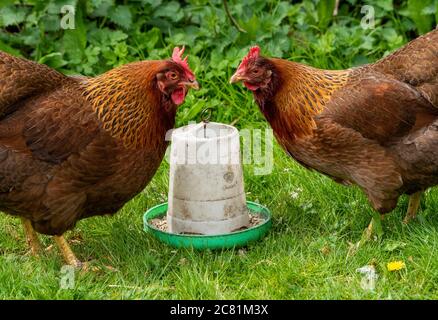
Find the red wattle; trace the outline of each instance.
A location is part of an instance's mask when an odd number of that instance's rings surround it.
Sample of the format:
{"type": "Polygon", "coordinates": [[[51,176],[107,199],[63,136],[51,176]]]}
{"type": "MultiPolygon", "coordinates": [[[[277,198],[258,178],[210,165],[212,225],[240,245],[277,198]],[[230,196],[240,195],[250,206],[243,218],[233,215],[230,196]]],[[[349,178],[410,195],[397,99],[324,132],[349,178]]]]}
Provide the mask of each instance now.
{"type": "Polygon", "coordinates": [[[171,97],[172,100],[175,105],[179,105],[183,103],[186,95],[185,89],[181,88],[177,88],[172,92],[171,97]]]}
{"type": "Polygon", "coordinates": [[[255,85],[253,85],[245,81],[243,83],[245,87],[252,91],[256,91],[259,87],[255,85]]]}

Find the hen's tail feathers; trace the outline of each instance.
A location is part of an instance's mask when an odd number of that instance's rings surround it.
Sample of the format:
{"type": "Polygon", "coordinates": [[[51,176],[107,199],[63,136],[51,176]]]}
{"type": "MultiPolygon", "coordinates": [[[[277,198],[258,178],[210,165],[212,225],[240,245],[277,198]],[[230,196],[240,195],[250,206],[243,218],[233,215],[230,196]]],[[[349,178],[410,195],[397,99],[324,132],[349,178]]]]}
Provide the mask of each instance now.
{"type": "Polygon", "coordinates": [[[434,106],[438,108],[438,29],[435,29],[428,33],[415,39],[397,51],[373,64],[372,68],[378,71],[391,76],[398,80],[409,84],[417,88],[422,95],[434,106]]]}
{"type": "Polygon", "coordinates": [[[41,93],[45,91],[50,90],[61,84],[67,77],[60,73],[44,65],[24,59],[15,57],[0,51],[0,119],[15,111],[19,102],[33,95],[41,93]]]}

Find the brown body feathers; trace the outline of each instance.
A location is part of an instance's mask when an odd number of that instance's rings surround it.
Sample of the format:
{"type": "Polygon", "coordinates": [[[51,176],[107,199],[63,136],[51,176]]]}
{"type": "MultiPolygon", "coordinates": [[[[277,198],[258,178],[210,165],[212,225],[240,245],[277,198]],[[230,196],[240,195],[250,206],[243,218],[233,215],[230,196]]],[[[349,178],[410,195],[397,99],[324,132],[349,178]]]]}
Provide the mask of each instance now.
{"type": "Polygon", "coordinates": [[[270,123],[279,142],[290,155],[303,165],[325,174],[342,183],[358,185],[367,195],[374,208],[383,214],[395,208],[399,196],[423,190],[438,183],[438,29],[414,40],[403,48],[375,63],[356,68],[340,71],[321,70],[284,60],[259,57],[244,60],[230,82],[242,81],[252,91],[262,111],[270,123]]]}
{"type": "Polygon", "coordinates": [[[153,176],[161,162],[167,146],[165,132],[173,127],[176,107],[168,96],[161,93],[157,87],[156,74],[170,68],[183,69],[171,61],[146,61],[126,65],[94,78],[75,78],[65,76],[45,66],[0,52],[0,211],[30,219],[37,232],[53,235],[59,235],[72,228],[78,220],[91,216],[115,213],[129,200],[142,190],[153,176]]]}

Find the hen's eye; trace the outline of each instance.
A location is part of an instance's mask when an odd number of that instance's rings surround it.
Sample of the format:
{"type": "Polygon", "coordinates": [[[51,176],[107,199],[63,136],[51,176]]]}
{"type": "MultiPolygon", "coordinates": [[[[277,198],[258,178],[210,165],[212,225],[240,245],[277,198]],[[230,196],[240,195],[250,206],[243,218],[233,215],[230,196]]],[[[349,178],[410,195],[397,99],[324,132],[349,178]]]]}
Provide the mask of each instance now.
{"type": "Polygon", "coordinates": [[[175,80],[176,80],[178,76],[177,75],[176,73],[172,72],[169,74],[170,79],[175,80]]]}
{"type": "Polygon", "coordinates": [[[260,70],[261,69],[253,69],[252,72],[254,74],[259,74],[260,70]]]}

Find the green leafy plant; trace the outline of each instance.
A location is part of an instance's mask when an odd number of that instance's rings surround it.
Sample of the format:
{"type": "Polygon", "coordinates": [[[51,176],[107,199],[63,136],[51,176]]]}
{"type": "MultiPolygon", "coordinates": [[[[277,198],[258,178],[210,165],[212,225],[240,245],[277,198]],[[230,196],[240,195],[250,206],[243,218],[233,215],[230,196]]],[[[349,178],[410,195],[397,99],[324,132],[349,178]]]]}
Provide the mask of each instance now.
{"type": "MultiPolygon", "coordinates": [[[[230,15],[225,12],[223,0],[190,0],[185,2],[162,0],[51,0],[47,1],[39,0],[18,1],[8,0],[0,3],[0,50],[39,61],[68,74],[95,75],[128,62],[143,59],[161,59],[169,56],[173,47],[185,45],[190,55],[189,61],[202,83],[209,84],[182,108],[184,121],[193,120],[205,104],[230,105],[226,95],[218,95],[212,88],[219,83],[226,84],[226,80],[251,45],[258,44],[266,55],[289,58],[323,68],[344,68],[371,62],[389,53],[410,39],[433,28],[436,23],[438,0],[397,0],[340,1],[337,15],[333,16],[336,0],[317,0],[298,2],[271,0],[226,1],[230,15]],[[365,29],[361,27],[362,5],[373,6],[375,14],[375,29],[365,29]],[[60,24],[64,15],[61,9],[68,4],[75,9],[74,29],[63,29],[60,24]]],[[[228,120],[229,112],[221,112],[217,115],[223,120],[228,120]]]]}

